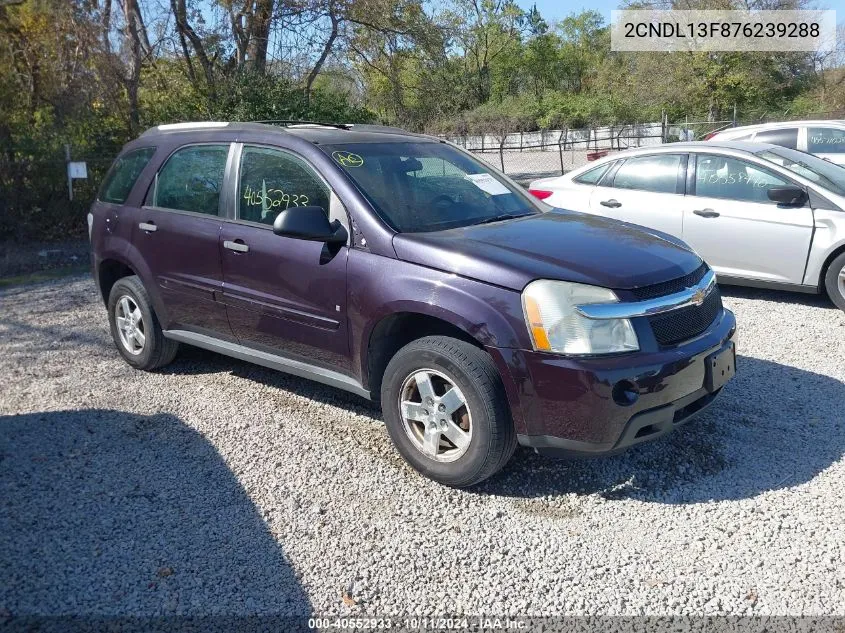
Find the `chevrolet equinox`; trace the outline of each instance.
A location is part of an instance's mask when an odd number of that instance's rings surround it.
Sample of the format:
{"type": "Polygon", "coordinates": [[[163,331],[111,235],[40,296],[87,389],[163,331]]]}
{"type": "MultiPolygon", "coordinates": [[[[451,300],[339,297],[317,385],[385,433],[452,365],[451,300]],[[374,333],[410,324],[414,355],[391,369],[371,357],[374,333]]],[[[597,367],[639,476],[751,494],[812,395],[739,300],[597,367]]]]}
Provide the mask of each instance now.
{"type": "Polygon", "coordinates": [[[735,316],[723,307],[713,271],[679,238],[619,221],[552,208],[465,151],[439,139],[378,126],[307,124],[205,123],[159,125],[125,146],[106,176],[88,217],[94,276],[107,308],[112,337],[120,354],[134,369],[153,370],[172,362],[181,342],[331,385],[381,403],[386,428],[398,452],[420,473],[446,485],[469,487],[504,467],[519,443],[542,453],[593,455],[614,452],[668,433],[710,404],[735,371],[735,316]]]}

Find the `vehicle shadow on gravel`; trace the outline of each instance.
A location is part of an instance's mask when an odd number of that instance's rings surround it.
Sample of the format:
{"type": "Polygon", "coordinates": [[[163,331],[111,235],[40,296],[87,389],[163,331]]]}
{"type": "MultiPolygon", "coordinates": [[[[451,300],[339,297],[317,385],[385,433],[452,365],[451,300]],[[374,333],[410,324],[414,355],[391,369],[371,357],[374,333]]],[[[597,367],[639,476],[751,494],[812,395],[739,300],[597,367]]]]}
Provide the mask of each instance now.
{"type": "MultiPolygon", "coordinates": [[[[0,618],[63,613],[87,616],[155,616],[160,627],[176,629],[180,623],[179,616],[218,616],[200,626],[206,630],[241,626],[237,617],[249,614],[268,616],[260,621],[272,625],[275,616],[280,631],[293,628],[281,616],[308,617],[311,605],[274,537],[221,455],[204,437],[172,415],[143,416],[109,409],[46,412],[0,417],[0,577],[0,618]]],[[[133,622],[139,631],[145,628],[144,622],[133,622]]]]}
{"type": "Polygon", "coordinates": [[[325,385],[318,382],[229,357],[196,347],[182,345],[174,362],[158,371],[168,374],[190,375],[226,372],[232,375],[286,391],[301,397],[316,400],[382,422],[380,408],[364,398],[337,388],[325,385]]]}
{"type": "Polygon", "coordinates": [[[845,384],[837,379],[773,362],[740,356],[737,362],[738,374],[712,406],[685,426],[654,442],[642,444],[618,456],[575,460],[554,460],[540,457],[525,449],[520,449],[503,472],[475,489],[478,493],[530,498],[598,494],[609,500],[626,498],[659,503],[694,503],[752,498],[764,492],[788,488],[810,481],[844,456],[845,448],[845,384]]]}

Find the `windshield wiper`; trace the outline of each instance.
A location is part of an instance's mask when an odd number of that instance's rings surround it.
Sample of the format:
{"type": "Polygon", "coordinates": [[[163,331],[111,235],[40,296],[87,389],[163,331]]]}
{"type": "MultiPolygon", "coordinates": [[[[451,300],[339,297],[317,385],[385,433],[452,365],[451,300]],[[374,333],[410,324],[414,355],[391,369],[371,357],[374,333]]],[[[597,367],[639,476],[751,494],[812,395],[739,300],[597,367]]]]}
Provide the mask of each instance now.
{"type": "Polygon", "coordinates": [[[477,225],[486,224],[529,216],[530,215],[535,215],[532,213],[523,213],[521,214],[503,214],[484,219],[473,224],[477,225]]]}

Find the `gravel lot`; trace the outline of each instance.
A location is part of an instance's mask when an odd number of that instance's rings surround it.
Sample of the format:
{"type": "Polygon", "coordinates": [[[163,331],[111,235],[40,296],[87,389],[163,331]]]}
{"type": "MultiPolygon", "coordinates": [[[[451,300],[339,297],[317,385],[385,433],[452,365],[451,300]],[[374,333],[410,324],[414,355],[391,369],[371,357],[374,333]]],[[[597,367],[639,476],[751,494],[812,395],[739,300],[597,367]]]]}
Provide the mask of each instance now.
{"type": "Polygon", "coordinates": [[[845,316],[823,298],[726,288],[726,302],[741,323],[739,373],[716,404],[699,419],[668,438],[613,458],[566,462],[546,460],[521,449],[504,472],[474,491],[452,491],[413,473],[393,451],[377,411],[354,395],[187,347],[172,366],[154,375],[131,370],[112,347],[104,309],[88,276],[0,291],[0,614],[79,614],[126,615],[282,613],[399,614],[845,614],[845,316]]]}

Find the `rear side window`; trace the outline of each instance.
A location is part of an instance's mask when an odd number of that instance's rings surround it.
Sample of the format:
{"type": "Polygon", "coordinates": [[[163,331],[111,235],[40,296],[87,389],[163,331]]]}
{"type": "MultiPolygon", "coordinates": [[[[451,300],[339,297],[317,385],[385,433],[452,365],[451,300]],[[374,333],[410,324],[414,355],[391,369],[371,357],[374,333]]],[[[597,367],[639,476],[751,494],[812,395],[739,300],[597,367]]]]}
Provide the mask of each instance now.
{"type": "Polygon", "coordinates": [[[821,154],[840,153],[845,153],[845,129],[831,128],[809,127],[807,131],[807,136],[808,152],[821,154]]]}
{"type": "Polygon", "coordinates": [[[611,163],[608,163],[589,170],[572,180],[576,183],[593,185],[596,184],[607,171],[611,163]]]}
{"type": "Polygon", "coordinates": [[[763,142],[781,146],[793,149],[797,149],[798,132],[798,128],[787,128],[783,129],[771,130],[758,132],[755,137],[755,142],[763,142]]]}
{"type": "Polygon", "coordinates": [[[123,204],[127,198],[138,177],[149,162],[155,152],[155,148],[149,147],[131,151],[119,157],[114,163],[106,175],[104,179],[98,194],[98,200],[118,204],[123,204]]]}
{"type": "Polygon", "coordinates": [[[682,155],[661,154],[657,155],[632,158],[625,161],[618,169],[612,182],[615,188],[628,189],[664,193],[677,193],[677,188],[679,171],[682,159],[682,155]]]}
{"type": "Polygon", "coordinates": [[[239,219],[271,225],[280,212],[294,206],[320,206],[329,214],[330,192],[327,186],[305,162],[286,152],[267,148],[244,146],[241,160],[239,198],[239,219]]]}
{"type": "Polygon", "coordinates": [[[156,207],[214,215],[219,215],[219,204],[229,146],[225,145],[201,145],[184,147],[176,151],[167,161],[157,175],[152,203],[156,207]]]}

